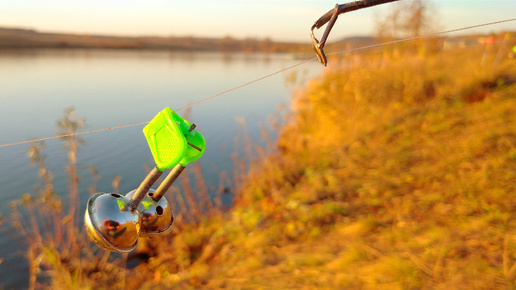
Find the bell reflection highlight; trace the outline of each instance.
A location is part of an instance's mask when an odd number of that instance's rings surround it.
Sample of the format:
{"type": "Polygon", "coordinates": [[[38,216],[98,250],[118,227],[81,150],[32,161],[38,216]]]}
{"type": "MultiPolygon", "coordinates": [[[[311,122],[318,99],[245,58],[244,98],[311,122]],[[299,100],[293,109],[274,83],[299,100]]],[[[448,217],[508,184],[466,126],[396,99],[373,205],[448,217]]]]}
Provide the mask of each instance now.
{"type": "MultiPolygon", "coordinates": [[[[150,237],[165,232],[171,228],[174,220],[174,216],[168,201],[163,195],[157,202],[153,197],[156,190],[150,189],[137,208],[140,215],[141,225],[140,236],[145,237],[150,237]]],[[[127,199],[131,199],[136,191],[135,189],[126,195],[127,199]]]]}
{"type": "Polygon", "coordinates": [[[140,231],[140,217],[138,211],[131,211],[129,205],[130,199],[121,195],[112,193],[97,193],[88,200],[87,208],[85,214],[85,228],[90,239],[100,247],[109,251],[128,252],[132,250],[136,247],[137,241],[140,231]]]}

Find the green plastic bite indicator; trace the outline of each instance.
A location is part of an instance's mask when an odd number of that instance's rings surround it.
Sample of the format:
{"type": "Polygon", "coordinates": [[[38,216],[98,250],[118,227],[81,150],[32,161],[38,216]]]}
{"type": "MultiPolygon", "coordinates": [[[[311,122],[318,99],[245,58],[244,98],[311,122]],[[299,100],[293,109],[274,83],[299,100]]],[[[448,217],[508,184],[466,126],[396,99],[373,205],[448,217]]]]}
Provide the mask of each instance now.
{"type": "Polygon", "coordinates": [[[158,114],[143,130],[156,163],[159,170],[171,168],[180,163],[184,166],[191,162],[195,161],[203,155],[205,147],[205,142],[203,136],[194,128],[197,127],[181,117],[171,109],[167,107],[158,114]]]}
{"type": "Polygon", "coordinates": [[[137,188],[124,196],[112,193],[97,193],[89,199],[85,215],[85,225],[89,238],[102,248],[112,251],[125,252],[131,251],[136,247],[139,237],[151,237],[169,231],[174,221],[173,212],[164,194],[184,169],[187,164],[196,160],[201,157],[205,149],[205,142],[203,136],[195,130],[195,126],[182,118],[169,108],[165,108],[143,130],[149,144],[153,156],[157,164],[137,188]],[[163,170],[168,168],[173,168],[170,173],[160,185],[156,192],[150,188],[162,174],[163,170]]]}
{"type": "Polygon", "coordinates": [[[144,127],[143,132],[146,137],[149,146],[154,159],[157,165],[147,176],[142,182],[133,195],[134,200],[131,204],[131,209],[136,209],[151,187],[157,180],[161,176],[164,169],[174,168],[164,181],[159,187],[161,190],[156,191],[152,197],[155,201],[159,201],[171,185],[166,182],[170,175],[180,174],[176,172],[178,166],[184,168],[187,164],[200,158],[204,152],[205,148],[205,142],[203,136],[196,130],[194,125],[181,117],[168,107],[167,107],[160,112],[144,127]]]}
{"type": "Polygon", "coordinates": [[[196,130],[196,126],[181,117],[171,109],[167,107],[158,114],[143,130],[146,137],[153,156],[157,165],[157,169],[162,172],[166,168],[172,168],[172,170],[155,192],[152,197],[154,200],[159,201],[185,168],[187,164],[200,158],[203,154],[205,150],[205,141],[202,135],[196,130]]]}

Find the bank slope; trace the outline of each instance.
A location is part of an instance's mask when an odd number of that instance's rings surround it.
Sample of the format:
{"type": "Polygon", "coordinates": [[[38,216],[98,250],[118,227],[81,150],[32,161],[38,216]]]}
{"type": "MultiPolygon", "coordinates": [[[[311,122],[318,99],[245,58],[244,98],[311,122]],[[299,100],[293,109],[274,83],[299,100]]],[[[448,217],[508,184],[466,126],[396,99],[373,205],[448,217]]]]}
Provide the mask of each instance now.
{"type": "MultiPolygon", "coordinates": [[[[292,118],[282,131],[278,143],[278,152],[260,161],[261,166],[252,171],[232,210],[192,225],[178,223],[171,235],[149,242],[160,253],[129,272],[124,282],[126,287],[231,288],[425,288],[458,289],[514,287],[516,276],[516,224],[514,218],[516,206],[516,65],[512,59],[498,59],[479,48],[422,55],[412,55],[387,52],[381,55],[349,55],[309,84],[294,98],[292,118]]],[[[100,281],[89,280],[87,284],[94,285],[100,281]]]]}

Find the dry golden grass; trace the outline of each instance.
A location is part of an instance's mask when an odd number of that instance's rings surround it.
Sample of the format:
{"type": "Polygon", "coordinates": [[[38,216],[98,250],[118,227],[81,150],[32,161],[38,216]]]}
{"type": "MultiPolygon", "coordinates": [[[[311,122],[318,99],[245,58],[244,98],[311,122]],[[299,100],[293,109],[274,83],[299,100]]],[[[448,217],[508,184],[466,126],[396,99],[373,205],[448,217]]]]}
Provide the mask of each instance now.
{"type": "Polygon", "coordinates": [[[495,289],[515,287],[516,273],[515,191],[516,183],[516,67],[510,58],[496,65],[481,65],[482,49],[469,49],[395,58],[390,55],[355,56],[354,60],[334,67],[318,79],[314,80],[294,99],[292,121],[283,129],[278,145],[280,152],[264,159],[259,170],[253,170],[230,212],[197,225],[185,225],[172,234],[172,239],[157,240],[156,245],[170,244],[170,253],[154,257],[131,272],[141,278],[131,287],[223,288],[330,288],[403,289],[410,288],[465,289],[495,289]]]}
{"type": "Polygon", "coordinates": [[[516,194],[516,66],[514,60],[504,59],[494,65],[495,55],[485,56],[482,47],[394,57],[392,53],[348,56],[330,60],[334,65],[320,77],[311,81],[294,99],[290,121],[280,133],[277,153],[259,156],[263,159],[240,186],[234,207],[226,212],[205,217],[199,216],[188,223],[179,219],[170,234],[147,241],[142,252],[149,258],[132,270],[103,260],[96,268],[80,262],[81,268],[71,268],[69,263],[49,261],[47,254],[42,262],[52,270],[53,286],[87,288],[178,288],[182,289],[207,288],[297,288],[412,289],[426,288],[447,289],[511,289],[516,287],[516,194]]]}

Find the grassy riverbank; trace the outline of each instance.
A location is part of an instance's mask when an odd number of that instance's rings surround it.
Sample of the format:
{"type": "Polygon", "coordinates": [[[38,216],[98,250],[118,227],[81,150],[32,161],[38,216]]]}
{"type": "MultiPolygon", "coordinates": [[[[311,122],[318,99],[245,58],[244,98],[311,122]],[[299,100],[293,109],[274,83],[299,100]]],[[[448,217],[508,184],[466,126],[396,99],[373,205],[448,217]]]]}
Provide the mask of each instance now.
{"type": "Polygon", "coordinates": [[[293,111],[290,120],[280,133],[277,153],[266,155],[257,147],[260,159],[238,191],[234,207],[226,213],[214,212],[194,224],[178,220],[170,233],[163,237],[142,241],[138,254],[146,260],[131,270],[107,262],[107,256],[96,259],[55,259],[56,254],[46,249],[40,259],[49,271],[52,287],[117,288],[251,288],[386,288],[495,289],[515,287],[516,275],[516,194],[516,64],[513,59],[501,58],[479,47],[426,54],[421,51],[412,55],[389,52],[371,55],[347,55],[342,59],[330,59],[332,66],[297,93],[292,102],[293,111]]]}
{"type": "Polygon", "coordinates": [[[494,288],[513,287],[516,276],[516,225],[513,214],[516,207],[516,65],[511,59],[499,63],[479,50],[444,52],[433,55],[396,58],[389,56],[349,56],[341,68],[337,66],[309,84],[293,101],[294,110],[292,122],[282,131],[279,142],[280,154],[265,158],[262,169],[252,174],[234,209],[223,217],[204,221],[200,226],[186,227],[170,240],[170,250],[133,270],[131,274],[141,278],[133,285],[168,286],[249,287],[282,288],[286,287],[377,288],[494,288]]]}

